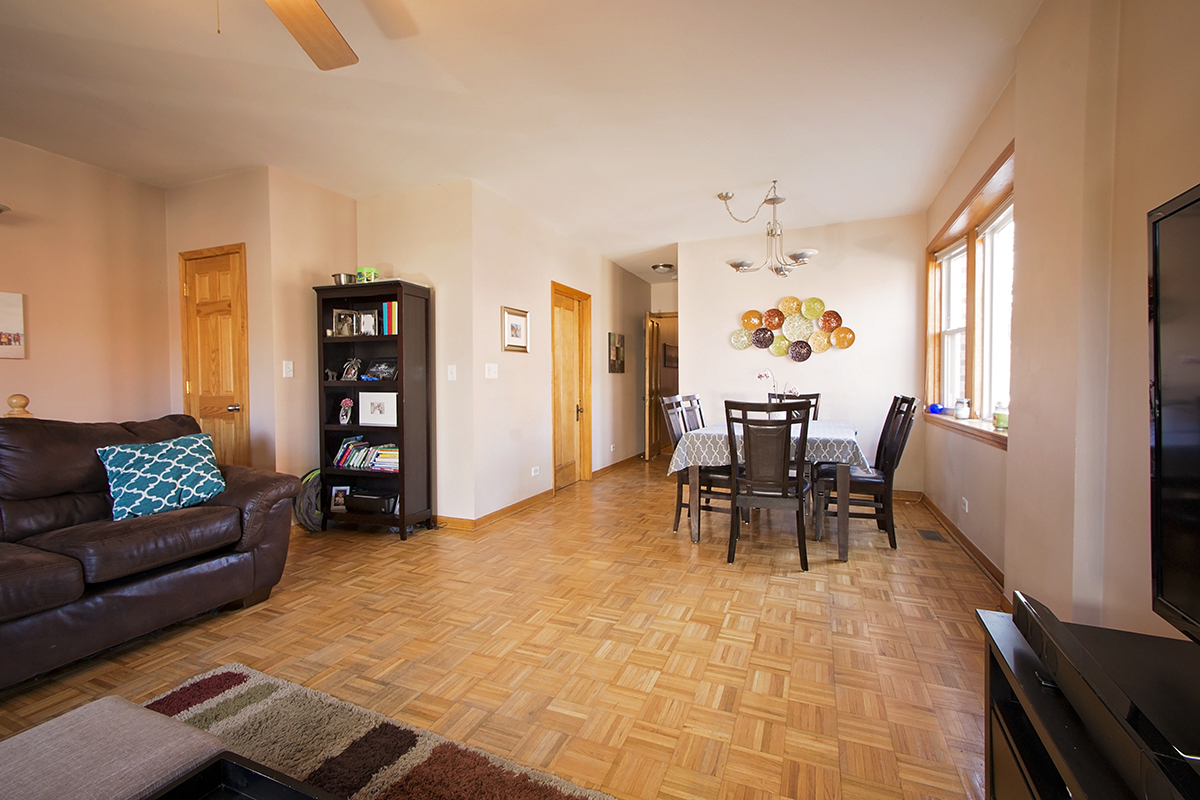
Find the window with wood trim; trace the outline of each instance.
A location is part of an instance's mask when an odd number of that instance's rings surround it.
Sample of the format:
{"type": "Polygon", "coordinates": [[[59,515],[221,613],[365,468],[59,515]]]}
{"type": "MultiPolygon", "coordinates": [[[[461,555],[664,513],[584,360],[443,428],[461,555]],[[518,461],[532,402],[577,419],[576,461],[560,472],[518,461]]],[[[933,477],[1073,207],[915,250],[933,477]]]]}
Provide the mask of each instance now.
{"type": "Polygon", "coordinates": [[[970,399],[972,417],[990,419],[996,402],[1008,403],[1014,230],[1012,207],[1014,148],[1011,142],[965,199],[928,248],[926,396],[952,410],[958,398],[970,399]]]}

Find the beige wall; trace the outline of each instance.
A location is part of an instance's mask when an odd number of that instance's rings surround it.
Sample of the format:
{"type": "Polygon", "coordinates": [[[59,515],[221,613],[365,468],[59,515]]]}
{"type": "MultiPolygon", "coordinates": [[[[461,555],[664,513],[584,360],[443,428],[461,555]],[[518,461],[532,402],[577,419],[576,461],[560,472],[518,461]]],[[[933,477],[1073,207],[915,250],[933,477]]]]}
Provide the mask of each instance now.
{"type": "Polygon", "coordinates": [[[671,281],[651,284],[651,311],[658,313],[678,311],[679,281],[671,281]]]}
{"type": "MultiPolygon", "coordinates": [[[[922,395],[924,360],[924,279],[925,218],[924,214],[785,231],[784,238],[790,247],[813,247],[821,251],[814,261],[783,280],[765,271],[739,275],[724,264],[727,259],[763,251],[763,233],[679,244],[680,392],[700,394],[708,419],[721,420],[725,399],[765,399],[770,386],[756,378],[760,370],[771,369],[782,392],[786,383],[822,394],[822,418],[853,421],[857,426],[860,444],[869,461],[873,459],[882,422],[894,394],[922,395]],[[788,295],[821,297],[856,332],[856,344],[844,351],[832,349],[799,364],[755,348],[737,352],[729,342],[746,309],[766,310],[788,295]]],[[[897,476],[897,489],[921,491],[924,471],[924,423],[916,422],[897,476]]]]}
{"type": "Polygon", "coordinates": [[[481,516],[553,487],[553,460],[551,367],[551,285],[552,280],[591,295],[592,341],[592,465],[595,470],[642,452],[642,318],[650,306],[650,285],[489,190],[474,183],[472,208],[476,383],[475,412],[478,426],[475,439],[476,517],[481,516]],[[502,352],[499,326],[501,304],[530,311],[530,353],[502,352]],[[626,373],[608,374],[607,341],[609,332],[626,334],[626,373]],[[483,380],[483,364],[497,363],[499,379],[483,380]],[[531,476],[531,467],[540,466],[540,476],[531,476]]]}
{"type": "Polygon", "coordinates": [[[172,411],[168,346],[167,285],[161,267],[164,249],[165,203],[163,191],[101,169],[8,140],[0,139],[0,202],[13,208],[0,216],[0,291],[23,294],[27,343],[25,359],[0,359],[0,399],[19,392],[31,397],[30,411],[39,417],[84,421],[118,421],[154,418],[172,411]]]}
{"type": "Polygon", "coordinates": [[[1015,267],[1013,295],[1012,392],[1008,458],[1005,552],[1005,589],[1026,591],[1063,616],[1081,622],[1100,622],[1103,522],[1104,401],[1108,271],[1107,248],[1094,245],[1108,241],[1112,151],[1112,68],[1117,54],[1113,42],[1116,3],[1108,0],[1052,0],[1044,3],[1019,44],[1016,80],[1015,267]]]}
{"type": "Polygon", "coordinates": [[[1149,537],[1148,331],[1144,309],[1147,274],[1147,212],[1200,182],[1200,146],[1196,145],[1200,122],[1200,50],[1195,45],[1200,26],[1200,5],[1188,0],[1123,0],[1121,8],[1112,241],[1111,306],[1107,336],[1109,357],[1106,460],[1103,625],[1159,633],[1172,630],[1152,612],[1149,537]]]}
{"type": "Polygon", "coordinates": [[[271,261],[270,210],[268,168],[259,168],[168,190],[167,195],[165,274],[170,322],[168,328],[171,365],[171,389],[172,409],[183,410],[180,303],[179,298],[179,253],[200,249],[242,243],[246,245],[250,387],[251,464],[257,468],[274,469],[276,456],[273,335],[274,330],[271,261]]]}
{"type": "MultiPolygon", "coordinates": [[[[360,265],[379,268],[381,277],[403,279],[431,288],[434,303],[435,476],[436,510],[439,516],[475,519],[475,489],[473,476],[464,476],[474,462],[475,423],[473,397],[477,380],[482,382],[482,366],[475,368],[471,334],[476,324],[472,307],[471,222],[471,182],[463,181],[358,202],[358,251],[360,265]],[[447,368],[452,365],[456,368],[456,381],[448,381],[447,368]]],[[[495,329],[500,329],[497,309],[495,329]]]]}
{"type": "Polygon", "coordinates": [[[480,185],[466,181],[359,202],[359,261],[379,268],[382,275],[400,277],[432,287],[436,301],[437,513],[450,518],[476,519],[552,488],[553,474],[551,411],[550,282],[557,281],[592,295],[593,469],[641,452],[640,320],[650,304],[649,285],[480,185]],[[500,340],[501,305],[530,312],[530,353],[503,352],[500,340]],[[626,333],[628,370],[622,375],[608,375],[606,352],[608,331],[626,333]],[[496,363],[499,377],[485,379],[485,367],[496,363]],[[447,366],[455,365],[457,380],[448,381],[447,366]]]}
{"type": "Polygon", "coordinates": [[[274,168],[268,170],[271,254],[272,366],[274,394],[275,469],[301,476],[320,465],[318,447],[318,380],[315,321],[316,303],[313,286],[330,284],[332,273],[355,272],[357,245],[355,200],[274,168]],[[293,362],[293,378],[283,378],[282,364],[284,360],[293,362]]]}
{"type": "MultiPolygon", "coordinates": [[[[1007,452],[977,440],[940,427],[925,426],[924,493],[997,568],[1003,570],[1007,489],[1007,452]],[[964,497],[970,510],[961,510],[964,497]]],[[[1009,83],[968,145],[926,213],[927,244],[934,239],[1014,137],[1016,89],[1015,79],[1009,83]]]]}

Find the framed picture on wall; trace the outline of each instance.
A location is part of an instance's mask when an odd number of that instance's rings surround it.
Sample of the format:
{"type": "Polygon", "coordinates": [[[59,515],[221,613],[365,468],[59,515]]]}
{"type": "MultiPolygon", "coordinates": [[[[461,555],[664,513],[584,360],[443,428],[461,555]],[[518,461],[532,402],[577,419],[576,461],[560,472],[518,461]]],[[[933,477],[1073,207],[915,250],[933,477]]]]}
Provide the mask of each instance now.
{"type": "Polygon", "coordinates": [[[502,347],[504,351],[529,353],[528,312],[521,310],[502,306],[502,347]]]}
{"type": "Polygon", "coordinates": [[[663,359],[662,364],[663,368],[678,369],[678,346],[664,343],[663,348],[663,359]]]}
{"type": "Polygon", "coordinates": [[[25,335],[23,321],[23,294],[0,292],[0,358],[24,359],[25,355],[25,335]]]}
{"type": "Polygon", "coordinates": [[[625,338],[623,334],[609,332],[609,373],[625,373],[625,338]]]}

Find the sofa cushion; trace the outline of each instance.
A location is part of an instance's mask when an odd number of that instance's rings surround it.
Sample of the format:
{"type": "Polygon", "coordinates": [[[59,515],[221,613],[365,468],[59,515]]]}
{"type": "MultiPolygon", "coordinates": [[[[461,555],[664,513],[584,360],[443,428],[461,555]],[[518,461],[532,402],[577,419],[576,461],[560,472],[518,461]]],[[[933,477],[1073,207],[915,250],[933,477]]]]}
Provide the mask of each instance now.
{"type": "Polygon", "coordinates": [[[0,542],[0,623],[71,603],[82,595],[84,587],[81,565],[75,559],[17,544],[0,542]]]}
{"type": "Polygon", "coordinates": [[[35,534],[98,520],[111,518],[111,499],[107,491],[102,492],[70,494],[26,500],[0,500],[0,540],[16,542],[35,534]]]}
{"type": "Polygon", "coordinates": [[[210,435],[206,432],[155,443],[117,445],[96,450],[107,471],[110,492],[113,499],[112,518],[116,520],[159,513],[198,504],[220,493],[226,486],[217,466],[210,435]]]}
{"type": "Polygon", "coordinates": [[[0,500],[26,500],[75,493],[103,493],[108,491],[107,474],[95,451],[100,447],[121,444],[158,441],[200,432],[195,420],[185,415],[169,415],[156,420],[122,423],[86,423],[26,418],[0,418],[0,500]]]}
{"type": "Polygon", "coordinates": [[[176,562],[182,559],[203,554],[236,542],[241,537],[241,521],[238,509],[226,507],[192,507],[164,513],[118,521],[105,520],[39,534],[22,540],[23,544],[76,559],[82,564],[84,580],[90,584],[113,580],[176,562]]]}

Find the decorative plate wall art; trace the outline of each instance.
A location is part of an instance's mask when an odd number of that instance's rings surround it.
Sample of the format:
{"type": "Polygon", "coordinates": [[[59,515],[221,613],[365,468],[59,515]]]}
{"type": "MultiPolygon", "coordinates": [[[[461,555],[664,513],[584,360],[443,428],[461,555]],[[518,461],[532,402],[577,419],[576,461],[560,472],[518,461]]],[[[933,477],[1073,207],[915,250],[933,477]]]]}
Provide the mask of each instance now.
{"type": "Polygon", "coordinates": [[[780,299],[776,305],[764,311],[754,309],[746,310],[740,317],[740,328],[731,333],[730,344],[737,350],[759,349],[767,351],[777,357],[786,357],[797,363],[805,362],[815,355],[834,350],[845,350],[855,343],[855,332],[845,325],[842,315],[838,311],[828,308],[822,299],[817,297],[800,298],[789,296],[780,299]]]}

